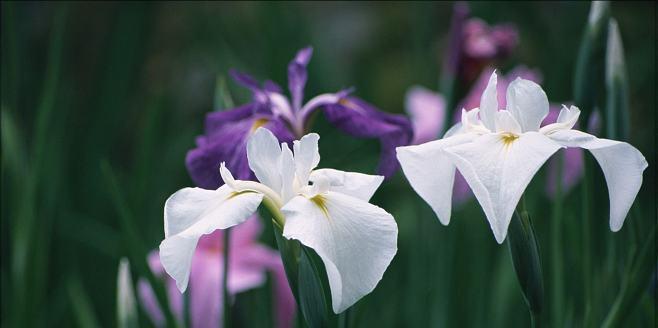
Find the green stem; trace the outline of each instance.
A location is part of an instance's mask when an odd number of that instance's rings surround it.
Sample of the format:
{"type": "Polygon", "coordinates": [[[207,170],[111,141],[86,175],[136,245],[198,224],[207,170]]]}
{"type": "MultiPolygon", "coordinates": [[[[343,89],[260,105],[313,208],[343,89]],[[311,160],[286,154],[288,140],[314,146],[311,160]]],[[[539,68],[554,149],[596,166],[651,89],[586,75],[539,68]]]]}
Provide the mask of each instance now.
{"type": "Polygon", "coordinates": [[[534,327],[539,327],[541,323],[541,316],[544,296],[541,263],[538,246],[531,220],[525,205],[523,197],[510,223],[508,237],[508,244],[515,271],[526,303],[530,312],[532,325],[534,327]]]}
{"type": "Polygon", "coordinates": [[[551,223],[551,232],[552,240],[551,244],[552,250],[552,274],[553,278],[552,285],[553,289],[552,300],[552,316],[553,320],[552,324],[557,327],[561,326],[563,297],[564,288],[563,281],[563,268],[561,228],[563,211],[563,194],[562,178],[564,167],[564,158],[563,154],[558,154],[557,162],[558,160],[557,173],[555,181],[556,186],[555,191],[553,213],[553,217],[551,223]]]}
{"type": "Polygon", "coordinates": [[[231,315],[230,302],[228,288],[229,263],[230,249],[230,240],[231,228],[224,230],[223,247],[223,268],[219,271],[221,272],[223,271],[222,285],[223,301],[223,327],[231,327],[231,315]]]}
{"type": "Polygon", "coordinates": [[[589,158],[584,158],[583,177],[583,181],[581,191],[581,199],[582,203],[581,205],[583,225],[582,231],[583,253],[582,257],[583,263],[583,282],[584,302],[585,306],[583,323],[585,327],[589,326],[591,310],[591,275],[592,269],[591,256],[590,205],[590,200],[591,178],[591,174],[589,171],[589,158]]]}

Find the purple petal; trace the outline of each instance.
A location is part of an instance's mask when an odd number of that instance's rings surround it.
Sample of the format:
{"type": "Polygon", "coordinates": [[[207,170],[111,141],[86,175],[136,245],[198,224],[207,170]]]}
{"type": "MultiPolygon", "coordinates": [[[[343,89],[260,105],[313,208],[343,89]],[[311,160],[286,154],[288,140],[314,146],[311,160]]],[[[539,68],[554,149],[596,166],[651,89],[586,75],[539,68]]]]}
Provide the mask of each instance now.
{"type": "Polygon", "coordinates": [[[442,127],[445,114],[445,102],[442,96],[423,87],[415,86],[408,91],[405,98],[405,109],[410,116],[413,128],[414,136],[412,144],[421,144],[436,139],[438,136],[442,127]]]}
{"type": "Polygon", "coordinates": [[[466,56],[473,59],[486,60],[491,60],[508,56],[518,44],[518,33],[516,28],[509,24],[503,24],[490,26],[482,20],[478,18],[472,18],[466,22],[463,32],[464,42],[464,52],[466,56]]]}
{"type": "Polygon", "coordinates": [[[312,55],[312,47],[307,47],[298,52],[293,60],[289,63],[288,70],[288,81],[289,89],[292,97],[294,112],[298,111],[301,107],[304,89],[307,79],[307,71],[306,67],[312,55]]]}
{"type": "Polygon", "coordinates": [[[138,283],[138,296],[144,310],[151,321],[156,327],[164,327],[164,316],[162,311],[158,304],[157,299],[151,286],[145,279],[140,279],[138,283]]]}
{"type": "Polygon", "coordinates": [[[274,133],[281,142],[291,142],[295,138],[283,121],[270,115],[260,114],[256,112],[258,105],[254,104],[249,104],[234,109],[222,112],[214,112],[207,115],[205,135],[197,138],[197,147],[189,151],[186,158],[186,165],[191,178],[198,187],[209,189],[216,189],[223,183],[219,174],[219,166],[221,162],[226,162],[227,167],[237,179],[252,180],[256,178],[249,168],[246,153],[246,142],[250,134],[259,126],[264,126],[274,133]]]}
{"type": "Polygon", "coordinates": [[[295,316],[296,303],[288,282],[281,259],[278,257],[276,262],[271,268],[274,278],[274,286],[276,315],[277,328],[285,328],[293,326],[293,320],[295,316]]]}
{"type": "Polygon", "coordinates": [[[214,252],[205,252],[197,250],[194,256],[190,276],[190,287],[189,294],[190,308],[189,308],[192,327],[198,328],[213,327],[219,327],[222,319],[223,297],[222,288],[223,272],[223,260],[221,254],[214,252]]]}
{"type": "Polygon", "coordinates": [[[272,92],[282,94],[283,92],[282,88],[276,83],[270,80],[267,80],[264,82],[263,89],[268,92],[272,92]]]}
{"type": "Polygon", "coordinates": [[[260,90],[260,86],[258,81],[254,78],[248,74],[237,71],[238,70],[231,69],[229,72],[230,76],[239,84],[253,91],[256,90],[260,90]]]}
{"type": "MultiPolygon", "coordinates": [[[[157,277],[165,279],[165,285],[169,301],[169,306],[177,320],[182,321],[183,301],[182,294],[178,291],[174,280],[165,275],[164,269],[160,262],[158,251],[153,251],[147,256],[147,261],[151,270],[157,277]]],[[[153,290],[150,284],[145,279],[140,279],[138,283],[138,296],[143,307],[149,317],[156,327],[160,327],[164,326],[164,316],[153,290]]]]}
{"type": "Polygon", "coordinates": [[[328,121],[342,131],[354,137],[367,138],[379,138],[381,145],[381,157],[377,172],[387,177],[393,176],[399,165],[396,159],[395,150],[396,147],[410,144],[413,137],[413,129],[408,118],[403,115],[399,115],[382,112],[373,106],[358,98],[354,97],[346,97],[339,102],[333,105],[326,106],[324,112],[328,121]]]}

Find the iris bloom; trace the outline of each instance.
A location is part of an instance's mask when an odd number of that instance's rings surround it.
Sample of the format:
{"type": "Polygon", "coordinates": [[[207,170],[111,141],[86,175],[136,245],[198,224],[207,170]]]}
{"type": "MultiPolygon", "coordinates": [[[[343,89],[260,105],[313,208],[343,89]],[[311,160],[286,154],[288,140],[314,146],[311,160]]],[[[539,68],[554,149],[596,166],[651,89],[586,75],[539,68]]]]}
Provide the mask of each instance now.
{"type": "Polygon", "coordinates": [[[498,243],[503,243],[513,213],[525,189],[532,178],[547,159],[561,148],[578,147],[589,150],[602,168],[608,187],[610,199],[610,229],[615,232],[620,229],[642,183],[642,173],[647,166],[646,160],[638,150],[625,142],[597,138],[592,135],[571,128],[576,124],[580,111],[576,106],[562,108],[556,122],[539,128],[549,111],[549,104],[546,95],[538,84],[518,77],[508,87],[506,97],[506,110],[499,110],[496,86],[497,76],[494,71],[481,98],[480,107],[469,111],[463,110],[461,122],[450,129],[442,139],[415,146],[399,147],[397,153],[404,172],[414,189],[433,209],[441,222],[446,225],[450,221],[452,189],[456,168],[463,175],[483,209],[498,243]]]}
{"type": "MultiPolygon", "coordinates": [[[[414,131],[414,137],[412,144],[416,145],[434,140],[440,135],[446,113],[445,102],[442,95],[420,86],[414,86],[407,92],[405,100],[405,109],[410,117],[414,131]]],[[[549,197],[554,198],[557,191],[557,184],[558,166],[562,164],[561,179],[561,192],[566,193],[575,186],[582,176],[584,163],[583,150],[579,148],[569,148],[564,151],[564,156],[562,162],[557,158],[550,159],[548,165],[547,183],[545,190],[549,197]]],[[[538,71],[519,66],[504,76],[499,75],[497,79],[497,90],[499,107],[506,108],[505,90],[515,78],[520,77],[537,83],[541,83],[541,75],[538,71]]],[[[478,106],[483,92],[486,88],[490,77],[494,70],[488,67],[483,72],[460,103],[459,108],[473,108],[478,106]]],[[[460,173],[458,171],[454,179],[453,195],[454,204],[461,204],[473,196],[472,191],[460,173]]],[[[541,125],[556,123],[560,110],[560,106],[550,102],[549,113],[541,125]]],[[[588,121],[587,132],[596,133],[600,130],[600,118],[596,111],[588,121]]],[[[460,121],[461,115],[454,114],[455,124],[460,121]]]]}
{"type": "MultiPolygon", "coordinates": [[[[241,225],[231,230],[230,244],[229,269],[227,284],[229,295],[233,295],[265,285],[268,271],[272,273],[277,327],[283,328],[292,326],[295,309],[294,299],[286,278],[282,262],[277,252],[257,242],[263,227],[257,215],[253,215],[241,225]]],[[[221,327],[223,310],[223,298],[222,287],[224,268],[223,232],[219,230],[200,238],[198,248],[192,259],[190,274],[190,295],[189,300],[190,316],[192,327],[221,327]]],[[[153,323],[159,327],[163,326],[164,318],[153,291],[147,281],[140,280],[138,288],[140,299],[153,323]]],[[[174,280],[167,279],[166,284],[171,310],[182,321],[183,305],[183,296],[178,292],[174,280]]],[[[163,276],[165,272],[157,252],[152,252],[148,259],[151,270],[158,276],[163,276]]]]}
{"type": "Polygon", "coordinates": [[[187,154],[186,163],[189,172],[196,185],[208,189],[214,189],[222,184],[217,168],[221,162],[226,162],[227,168],[234,172],[237,178],[253,180],[254,176],[249,169],[245,147],[248,138],[259,126],[271,130],[280,142],[288,142],[300,137],[307,131],[307,123],[312,113],[319,109],[323,110],[328,121],[337,128],[350,135],[362,138],[379,138],[381,145],[381,159],[377,171],[384,176],[390,176],[399,168],[395,156],[395,147],[410,144],[413,133],[407,117],[387,113],[380,111],[370,104],[356,97],[350,96],[350,90],[346,90],[318,95],[304,103],[304,90],[307,79],[307,67],[312,55],[312,48],[308,47],[299,51],[288,67],[288,86],[290,97],[285,96],[281,88],[272,81],[266,81],[262,86],[254,79],[248,75],[236,72],[231,73],[235,80],[252,91],[253,99],[250,103],[227,111],[209,113],[206,119],[205,134],[197,138],[197,147],[187,154]]]}
{"type": "Polygon", "coordinates": [[[258,128],[249,139],[247,145],[247,155],[250,167],[260,182],[235,180],[223,162],[220,168],[221,175],[226,184],[215,190],[206,190],[198,188],[184,188],[173,194],[165,203],[165,239],[160,245],[160,259],[165,270],[175,281],[181,292],[187,288],[192,260],[199,238],[218,229],[224,229],[243,223],[263,201],[273,212],[277,224],[282,227],[284,238],[297,240],[317,253],[324,263],[330,287],[334,312],[340,313],[374,289],[397,251],[397,225],[392,216],[384,210],[368,202],[382,181],[384,177],[327,169],[315,169],[320,160],[317,134],[309,134],[294,142],[294,155],[286,143],[280,143],[268,129],[258,128]]]}

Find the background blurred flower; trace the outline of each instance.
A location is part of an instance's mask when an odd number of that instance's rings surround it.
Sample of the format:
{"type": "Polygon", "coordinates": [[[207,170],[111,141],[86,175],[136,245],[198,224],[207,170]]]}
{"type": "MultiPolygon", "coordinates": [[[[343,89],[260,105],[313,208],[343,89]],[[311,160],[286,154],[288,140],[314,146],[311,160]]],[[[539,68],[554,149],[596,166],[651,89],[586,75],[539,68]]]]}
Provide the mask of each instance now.
{"type": "MultiPolygon", "coordinates": [[[[230,245],[228,287],[230,296],[264,285],[269,271],[273,276],[273,288],[277,327],[291,327],[295,311],[295,302],[287,281],[282,263],[278,253],[266,246],[259,244],[257,240],[262,230],[261,222],[257,215],[253,215],[247,221],[231,230],[230,245]]],[[[189,308],[192,327],[221,327],[223,303],[222,283],[223,279],[223,232],[218,230],[210,234],[203,236],[199,241],[197,249],[193,256],[190,278],[189,299],[189,308]]],[[[171,308],[178,319],[182,321],[183,307],[183,296],[176,287],[175,281],[166,275],[157,251],[152,251],[148,259],[151,270],[157,275],[165,279],[171,308]]],[[[140,300],[147,313],[156,326],[163,326],[164,318],[151,287],[146,280],[140,280],[138,287],[140,300]]]]}
{"type": "Polygon", "coordinates": [[[507,23],[492,25],[487,24],[484,20],[476,17],[468,18],[470,11],[467,4],[461,2],[455,4],[451,29],[451,43],[447,59],[452,65],[456,65],[463,82],[467,84],[474,80],[479,75],[483,68],[494,64],[510,56],[519,43],[518,31],[514,25],[507,23]]]}

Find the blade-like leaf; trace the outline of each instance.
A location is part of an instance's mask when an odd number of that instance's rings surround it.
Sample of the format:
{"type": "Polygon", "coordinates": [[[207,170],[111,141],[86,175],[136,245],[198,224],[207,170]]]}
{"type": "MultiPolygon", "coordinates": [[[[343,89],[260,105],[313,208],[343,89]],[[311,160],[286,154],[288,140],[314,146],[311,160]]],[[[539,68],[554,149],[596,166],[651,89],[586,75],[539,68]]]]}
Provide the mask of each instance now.
{"type": "Polygon", "coordinates": [[[134,328],[139,326],[138,322],[136,302],[130,268],[130,264],[125,257],[120,260],[117,277],[117,323],[120,328],[134,328]]]}

